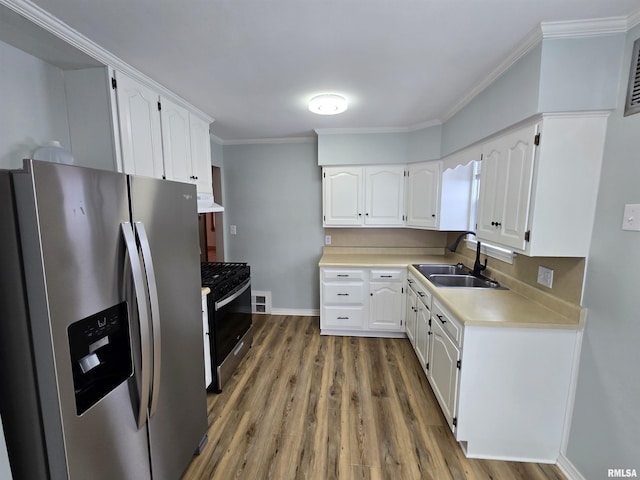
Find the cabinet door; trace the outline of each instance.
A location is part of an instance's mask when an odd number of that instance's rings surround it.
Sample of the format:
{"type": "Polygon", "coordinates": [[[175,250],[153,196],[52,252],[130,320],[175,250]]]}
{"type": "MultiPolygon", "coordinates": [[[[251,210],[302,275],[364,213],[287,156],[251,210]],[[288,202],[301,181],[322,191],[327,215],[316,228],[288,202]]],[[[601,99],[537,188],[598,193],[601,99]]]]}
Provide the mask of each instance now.
{"type": "Polygon", "coordinates": [[[362,224],[363,184],[363,169],[360,167],[326,167],[323,172],[323,182],[324,226],[357,226],[362,224]]]}
{"type": "Polygon", "coordinates": [[[191,146],[192,168],[192,173],[195,178],[198,193],[206,193],[213,194],[211,170],[211,148],[209,130],[209,123],[190,113],[189,119],[190,123],[191,146]]]}
{"type": "Polygon", "coordinates": [[[417,309],[416,324],[416,339],[415,350],[418,358],[424,370],[428,370],[427,364],[429,361],[429,350],[430,342],[429,344],[430,332],[430,312],[422,302],[418,300],[416,308],[417,309]]]}
{"type": "Polygon", "coordinates": [[[412,227],[435,228],[438,226],[439,196],[441,167],[440,162],[427,162],[423,163],[410,165],[408,170],[407,187],[407,225],[412,227]]]}
{"type": "Polygon", "coordinates": [[[417,301],[417,296],[414,290],[410,286],[407,290],[406,304],[405,323],[405,330],[408,337],[415,350],[416,346],[415,338],[416,334],[416,317],[417,311],[416,307],[417,301]]]}
{"type": "Polygon", "coordinates": [[[453,420],[456,412],[458,392],[458,381],[459,375],[458,362],[460,359],[460,350],[447,335],[437,321],[432,321],[431,328],[431,342],[429,358],[429,366],[428,375],[431,382],[431,386],[451,429],[454,430],[454,425],[453,420]]]}
{"type": "Polygon", "coordinates": [[[364,224],[368,225],[389,226],[397,225],[398,226],[404,225],[404,174],[405,170],[403,165],[396,166],[366,167],[365,190],[366,195],[364,224]]]}
{"type": "Polygon", "coordinates": [[[165,173],[167,179],[176,181],[194,183],[195,177],[192,171],[191,158],[191,144],[189,122],[189,112],[184,108],[162,97],[161,102],[162,107],[161,113],[162,138],[165,173]]]}
{"type": "Polygon", "coordinates": [[[156,92],[119,72],[114,72],[117,83],[116,95],[117,99],[117,111],[121,140],[123,172],[129,174],[134,174],[158,178],[164,177],[160,116],[158,112],[158,105],[159,97],[156,92]]]}
{"type": "Polygon", "coordinates": [[[404,299],[403,291],[401,282],[392,282],[386,283],[370,282],[370,307],[369,328],[373,330],[385,330],[402,331],[403,327],[402,317],[403,313],[404,299]]]}
{"type": "Polygon", "coordinates": [[[527,229],[533,172],[533,165],[535,150],[534,139],[538,125],[531,125],[502,136],[484,145],[481,173],[477,232],[479,238],[496,242],[509,247],[523,249],[525,245],[525,233],[527,229]]]}

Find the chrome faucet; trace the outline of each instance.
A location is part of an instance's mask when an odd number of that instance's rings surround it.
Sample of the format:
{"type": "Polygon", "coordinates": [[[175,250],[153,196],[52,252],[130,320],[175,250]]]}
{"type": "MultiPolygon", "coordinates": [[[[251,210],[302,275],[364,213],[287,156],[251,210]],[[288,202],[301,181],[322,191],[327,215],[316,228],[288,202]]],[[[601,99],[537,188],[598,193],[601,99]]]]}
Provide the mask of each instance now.
{"type": "MultiPolygon", "coordinates": [[[[483,265],[480,260],[481,246],[481,241],[477,240],[476,256],[475,260],[472,274],[478,278],[487,267],[487,259],[486,257],[483,265]]],[[[449,248],[450,252],[455,252],[458,246],[461,241],[466,235],[471,234],[477,237],[475,231],[465,231],[460,234],[455,241],[449,248]]]]}

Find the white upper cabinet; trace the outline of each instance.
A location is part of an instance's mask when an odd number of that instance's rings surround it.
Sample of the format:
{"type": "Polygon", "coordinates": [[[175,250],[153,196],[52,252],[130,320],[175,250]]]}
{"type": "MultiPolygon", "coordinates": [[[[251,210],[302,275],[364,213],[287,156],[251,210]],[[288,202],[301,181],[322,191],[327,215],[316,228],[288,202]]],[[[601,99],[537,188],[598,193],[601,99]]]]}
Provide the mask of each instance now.
{"type": "Polygon", "coordinates": [[[440,172],[441,168],[441,162],[437,161],[412,164],[408,166],[407,191],[407,226],[425,228],[435,229],[437,225],[437,215],[439,208],[440,172]]]}
{"type": "Polygon", "coordinates": [[[213,203],[213,194],[211,176],[211,156],[209,130],[209,123],[186,108],[120,72],[114,72],[117,112],[117,123],[120,135],[122,172],[196,184],[198,196],[209,195],[213,203]]]}
{"type": "Polygon", "coordinates": [[[419,228],[451,231],[467,229],[469,224],[471,200],[471,188],[473,176],[473,161],[481,158],[470,150],[460,154],[456,154],[441,161],[422,162],[408,165],[407,190],[407,216],[406,225],[410,227],[419,228]]]}
{"type": "Polygon", "coordinates": [[[391,166],[373,166],[365,168],[365,193],[366,197],[364,217],[364,225],[375,226],[404,226],[404,195],[405,169],[404,165],[393,165],[391,166]]]}
{"type": "Polygon", "coordinates": [[[601,111],[571,114],[545,114],[536,122],[510,131],[483,144],[483,155],[478,206],[477,229],[478,238],[510,248],[517,252],[530,256],[586,257],[589,252],[591,233],[593,226],[608,114],[601,111]]]}
{"type": "Polygon", "coordinates": [[[358,226],[362,225],[364,174],[362,167],[325,167],[323,171],[323,198],[324,226],[358,226]]]}
{"type": "Polygon", "coordinates": [[[334,227],[349,226],[402,226],[404,222],[404,165],[399,165],[386,166],[354,167],[324,167],[323,172],[323,220],[324,226],[334,227]]]}
{"type": "Polygon", "coordinates": [[[189,119],[191,147],[192,167],[192,174],[195,178],[198,193],[205,193],[213,195],[211,165],[211,149],[209,129],[209,122],[201,119],[194,114],[190,113],[189,119]]]}
{"type": "Polygon", "coordinates": [[[479,238],[516,249],[525,249],[525,233],[528,225],[527,220],[529,206],[535,149],[534,143],[539,125],[533,124],[499,137],[485,144],[483,150],[483,161],[480,185],[479,206],[476,232],[479,238]]]}
{"type": "Polygon", "coordinates": [[[160,114],[162,130],[162,138],[165,175],[166,179],[184,182],[195,183],[195,178],[192,167],[189,114],[188,110],[163,97],[160,100],[161,107],[160,114]]]}
{"type": "Polygon", "coordinates": [[[158,94],[150,88],[119,72],[115,72],[117,108],[121,148],[122,167],[124,173],[160,178],[164,178],[164,171],[160,117],[158,110],[158,94]]]}

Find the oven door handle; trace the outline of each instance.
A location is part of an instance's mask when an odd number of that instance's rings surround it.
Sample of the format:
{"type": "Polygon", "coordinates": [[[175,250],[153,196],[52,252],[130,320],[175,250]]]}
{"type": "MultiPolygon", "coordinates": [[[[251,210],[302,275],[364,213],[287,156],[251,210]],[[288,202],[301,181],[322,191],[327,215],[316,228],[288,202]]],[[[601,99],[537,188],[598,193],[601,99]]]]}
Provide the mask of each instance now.
{"type": "Polygon", "coordinates": [[[221,308],[233,301],[243,294],[250,286],[251,284],[250,280],[247,280],[245,285],[241,288],[228,297],[221,300],[215,303],[215,311],[217,311],[221,308]]]}

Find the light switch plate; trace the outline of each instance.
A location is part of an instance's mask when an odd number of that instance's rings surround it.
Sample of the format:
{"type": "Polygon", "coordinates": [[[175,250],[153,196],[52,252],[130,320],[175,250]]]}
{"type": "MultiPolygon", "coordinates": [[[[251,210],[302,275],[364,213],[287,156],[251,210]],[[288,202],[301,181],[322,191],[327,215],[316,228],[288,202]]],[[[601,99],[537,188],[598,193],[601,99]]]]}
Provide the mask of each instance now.
{"type": "Polygon", "coordinates": [[[623,230],[636,231],[640,231],[640,204],[626,204],[624,209],[624,213],[622,227],[623,230]]]}
{"type": "Polygon", "coordinates": [[[325,245],[331,245],[332,239],[331,235],[325,235],[325,245]]]}
{"type": "Polygon", "coordinates": [[[237,234],[237,230],[236,225],[230,225],[230,233],[231,235],[235,235],[237,234]]]}

